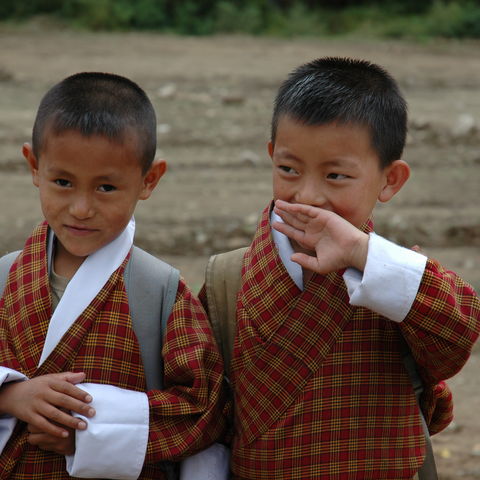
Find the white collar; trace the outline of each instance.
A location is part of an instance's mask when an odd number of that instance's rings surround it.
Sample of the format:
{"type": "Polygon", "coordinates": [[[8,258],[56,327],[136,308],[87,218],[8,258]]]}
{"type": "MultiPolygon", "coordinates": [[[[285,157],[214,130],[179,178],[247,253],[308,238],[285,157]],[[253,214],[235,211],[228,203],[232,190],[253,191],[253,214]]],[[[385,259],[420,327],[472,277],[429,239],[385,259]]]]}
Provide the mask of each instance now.
{"type": "MultiPolygon", "coordinates": [[[[278,250],[280,258],[290,276],[299,289],[303,291],[303,273],[302,268],[299,264],[292,261],[291,257],[294,251],[288,237],[282,233],[272,228],[272,233],[274,242],[278,250]]],[[[276,221],[283,223],[283,220],[272,210],[270,217],[270,223],[272,224],[276,221]]]]}
{"type": "MultiPolygon", "coordinates": [[[[38,366],[40,366],[54,349],[68,329],[97,295],[115,270],[120,266],[132,247],[135,230],[135,221],[133,217],[122,233],[111,242],[87,257],[70,281],[50,320],[42,354],[38,366]]],[[[48,265],[51,269],[53,237],[49,237],[49,256],[48,265]]]]}

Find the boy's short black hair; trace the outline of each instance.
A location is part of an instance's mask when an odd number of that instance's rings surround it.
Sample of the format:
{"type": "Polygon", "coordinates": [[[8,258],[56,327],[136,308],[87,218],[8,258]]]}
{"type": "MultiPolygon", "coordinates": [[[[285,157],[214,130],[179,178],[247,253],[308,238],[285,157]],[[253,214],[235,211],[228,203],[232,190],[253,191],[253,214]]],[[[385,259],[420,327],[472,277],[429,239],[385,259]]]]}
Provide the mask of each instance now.
{"type": "Polygon", "coordinates": [[[32,140],[32,148],[37,160],[45,145],[46,139],[49,134],[57,135],[70,130],[76,131],[85,136],[98,135],[104,136],[115,142],[122,142],[130,135],[135,135],[138,146],[138,158],[144,174],[149,169],[155,156],[156,146],[156,118],[153,106],[146,94],[136,83],[124,77],[115,74],[95,72],[83,72],[69,76],[51,88],[44,96],[39,106],[33,129],[32,140]]]}
{"type": "Polygon", "coordinates": [[[383,68],[367,61],[348,58],[326,57],[314,60],[295,69],[281,86],[275,100],[271,129],[271,139],[274,144],[279,120],[284,115],[308,125],[319,125],[333,123],[362,125],[370,129],[372,145],[380,159],[381,167],[386,167],[394,161],[401,158],[405,144],[407,129],[407,105],[396,82],[383,68]]]}

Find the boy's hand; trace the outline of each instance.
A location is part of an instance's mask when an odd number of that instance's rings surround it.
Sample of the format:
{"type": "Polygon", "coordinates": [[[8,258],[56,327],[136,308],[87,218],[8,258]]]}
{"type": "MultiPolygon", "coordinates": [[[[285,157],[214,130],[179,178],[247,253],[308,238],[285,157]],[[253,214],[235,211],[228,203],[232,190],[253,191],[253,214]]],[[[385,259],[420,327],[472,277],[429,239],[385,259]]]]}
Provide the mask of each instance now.
{"type": "Polygon", "coordinates": [[[82,420],[74,417],[67,412],[72,411],[87,417],[92,417],[96,414],[94,410],[89,404],[93,398],[74,384],[82,382],[85,378],[85,374],[81,373],[63,372],[65,373],[50,374],[37,377],[28,380],[4,384],[0,389],[0,412],[8,414],[25,422],[41,432],[64,439],[69,436],[68,428],[83,430],[87,428],[86,423],[82,420]]]}
{"type": "Polygon", "coordinates": [[[75,453],[75,430],[68,428],[68,437],[64,438],[60,438],[41,431],[29,423],[28,428],[29,434],[27,440],[29,444],[36,446],[43,450],[50,451],[62,455],[71,455],[75,453]]]}
{"type": "Polygon", "coordinates": [[[285,223],[275,222],[272,227],[286,235],[303,249],[311,252],[311,254],[301,253],[292,254],[292,259],[304,268],[321,274],[325,274],[345,268],[354,267],[361,271],[364,271],[368,249],[368,236],[353,225],[335,213],[312,206],[301,204],[293,204],[280,200],[276,200],[274,209],[275,213],[280,216],[285,223]]]}

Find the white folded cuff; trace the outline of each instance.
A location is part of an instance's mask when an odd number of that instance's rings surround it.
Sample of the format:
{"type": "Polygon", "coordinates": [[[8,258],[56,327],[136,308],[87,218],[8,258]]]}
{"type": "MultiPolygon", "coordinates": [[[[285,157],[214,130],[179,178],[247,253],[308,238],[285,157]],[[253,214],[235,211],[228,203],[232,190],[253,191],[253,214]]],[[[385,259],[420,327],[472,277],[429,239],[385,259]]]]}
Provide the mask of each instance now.
{"type": "MultiPolygon", "coordinates": [[[[0,453],[2,452],[5,446],[9,439],[12,434],[16,424],[17,420],[16,418],[9,415],[2,415],[0,418],[0,453]]],[[[27,380],[26,376],[19,372],[11,369],[7,367],[0,366],[0,389],[4,382],[5,383],[15,381],[20,381],[27,380]]]]}
{"type": "Polygon", "coordinates": [[[94,418],[89,418],[73,413],[73,415],[84,420],[87,424],[87,430],[76,430],[76,445],[74,455],[66,456],[67,468],[68,473],[72,476],[83,478],[101,478],[131,480],[137,479],[140,474],[144,464],[148,440],[149,426],[149,406],[147,394],[140,392],[136,392],[108,385],[86,383],[76,385],[88,392],[93,398],[91,405],[96,411],[94,418]]]}
{"type": "Polygon", "coordinates": [[[363,274],[356,269],[350,268],[345,271],[343,277],[347,287],[351,305],[365,307],[385,317],[397,322],[403,321],[410,310],[417,294],[427,261],[427,257],[414,251],[397,245],[372,232],[369,237],[367,261],[363,274]]]}

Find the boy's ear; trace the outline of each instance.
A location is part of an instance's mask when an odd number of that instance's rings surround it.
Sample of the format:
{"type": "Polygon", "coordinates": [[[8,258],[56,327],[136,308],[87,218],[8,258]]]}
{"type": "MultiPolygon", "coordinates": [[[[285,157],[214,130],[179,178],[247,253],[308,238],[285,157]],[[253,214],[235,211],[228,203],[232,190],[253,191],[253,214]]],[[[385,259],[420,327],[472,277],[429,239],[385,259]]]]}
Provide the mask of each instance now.
{"type": "Polygon", "coordinates": [[[39,183],[38,178],[38,162],[36,157],[33,152],[32,146],[28,143],[24,143],[22,150],[23,155],[27,162],[32,176],[32,180],[34,185],[38,187],[39,183]]]}
{"type": "Polygon", "coordinates": [[[273,157],[274,145],[271,140],[270,142],[269,140],[268,145],[268,152],[271,159],[273,157]]]}
{"type": "Polygon", "coordinates": [[[143,178],[143,187],[139,197],[139,199],[144,200],[149,198],[152,192],[158,183],[160,179],[165,173],[167,168],[167,162],[163,159],[155,159],[147,172],[143,178]]]}
{"type": "Polygon", "coordinates": [[[402,160],[396,160],[385,169],[385,177],[386,181],[384,186],[380,192],[378,198],[379,202],[387,202],[401,189],[410,176],[410,169],[407,163],[402,160]]]}

